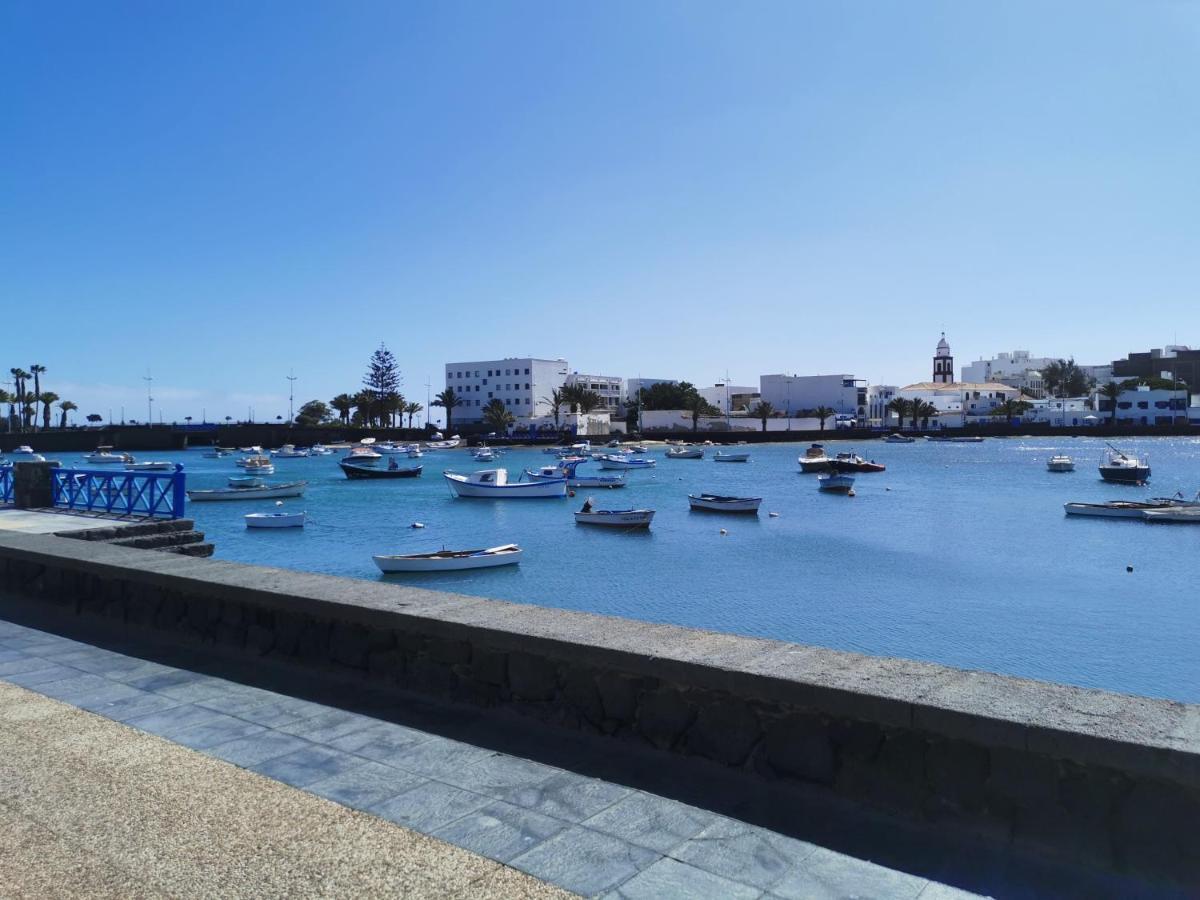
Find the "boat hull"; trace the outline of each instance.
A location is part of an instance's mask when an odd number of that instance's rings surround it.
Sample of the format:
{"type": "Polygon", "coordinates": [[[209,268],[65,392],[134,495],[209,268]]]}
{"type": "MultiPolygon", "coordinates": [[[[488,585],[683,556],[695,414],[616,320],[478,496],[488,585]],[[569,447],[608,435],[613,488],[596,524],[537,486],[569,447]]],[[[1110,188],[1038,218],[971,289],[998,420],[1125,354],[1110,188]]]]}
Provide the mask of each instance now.
{"type": "Polygon", "coordinates": [[[691,509],[701,511],[727,513],[757,514],[763,498],[739,498],[689,495],[689,504],[691,509]]]}
{"type": "Polygon", "coordinates": [[[607,511],[595,510],[588,512],[575,512],[575,518],[576,524],[606,527],[629,528],[648,528],[654,516],[654,510],[639,510],[607,511]]]}

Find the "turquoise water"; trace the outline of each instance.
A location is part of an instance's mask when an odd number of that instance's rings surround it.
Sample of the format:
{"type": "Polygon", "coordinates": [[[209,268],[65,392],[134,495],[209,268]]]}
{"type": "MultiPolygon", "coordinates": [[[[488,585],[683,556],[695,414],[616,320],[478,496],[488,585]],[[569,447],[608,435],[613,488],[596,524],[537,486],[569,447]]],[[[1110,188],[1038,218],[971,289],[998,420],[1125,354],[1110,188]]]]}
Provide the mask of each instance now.
{"type": "MultiPolygon", "coordinates": [[[[426,454],[422,479],[387,482],[349,482],[331,457],[277,461],[275,481],[308,479],[307,495],[286,505],[307,510],[313,520],[303,531],[246,531],[241,516],[270,502],[189,504],[189,512],[217,546],[217,558],[379,580],[371,555],[519,542],[526,551],[521,566],[475,572],[387,577],[436,589],[922,660],[1146,695],[1200,702],[1200,526],[1149,525],[1139,521],[1066,518],[1062,503],[1163,495],[1200,489],[1200,440],[1134,438],[1121,446],[1149,455],[1154,477],[1147,488],[1103,484],[1095,469],[1104,443],[1087,439],[1012,438],[965,444],[860,445],[858,451],[888,465],[886,473],[858,476],[855,498],[818,493],[814,475],[798,474],[799,445],[753,445],[748,465],[665,459],[656,448],[657,469],[630,472],[625,490],[581,490],[575,499],[503,501],[452,499],[440,471],[484,468],[462,450],[426,454]],[[650,532],[618,532],[575,525],[571,514],[588,494],[599,508],[648,507],[658,511],[650,532]],[[758,518],[690,512],[686,494],[704,491],[765,498],[758,518]],[[1046,458],[1061,451],[1076,457],[1077,472],[1046,473],[1046,458]]],[[[189,487],[217,487],[238,470],[231,459],[211,460],[191,450],[178,456],[189,470],[189,487]]],[[[513,476],[551,459],[538,450],[519,450],[501,458],[513,476]]],[[[855,448],[830,441],[830,451],[855,448]]]]}

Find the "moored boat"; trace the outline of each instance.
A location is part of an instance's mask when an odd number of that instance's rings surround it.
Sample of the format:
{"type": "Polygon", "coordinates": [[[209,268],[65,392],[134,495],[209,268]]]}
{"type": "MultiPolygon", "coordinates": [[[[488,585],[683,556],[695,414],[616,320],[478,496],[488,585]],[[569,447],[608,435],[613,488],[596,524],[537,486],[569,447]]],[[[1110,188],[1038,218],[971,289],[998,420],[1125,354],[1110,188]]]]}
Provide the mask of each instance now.
{"type": "Polygon", "coordinates": [[[521,548],[516,543],[491,548],[470,550],[442,550],[430,553],[399,555],[377,555],[372,558],[382,573],[399,573],[438,572],[485,568],[515,564],[519,562],[522,554],[521,548]]]}
{"type": "Polygon", "coordinates": [[[467,475],[448,471],[443,472],[444,479],[456,496],[466,498],[513,499],[556,498],[566,497],[567,486],[565,478],[527,482],[509,482],[507,469],[500,468],[477,471],[467,475]]]}
{"type": "Polygon", "coordinates": [[[287,483],[267,484],[257,487],[202,489],[194,489],[186,491],[189,501],[233,501],[267,499],[278,499],[302,496],[307,485],[307,480],[287,483]]]}
{"type": "Polygon", "coordinates": [[[424,466],[404,467],[398,466],[393,458],[387,467],[361,464],[348,458],[339,461],[339,466],[349,479],[391,479],[420,477],[424,466]]]}
{"type": "Polygon", "coordinates": [[[719,512],[740,513],[757,513],[763,498],[755,497],[736,497],[708,494],[688,495],[689,504],[691,509],[719,512]]]}
{"type": "Polygon", "coordinates": [[[1047,471],[1056,473],[1073,472],[1075,467],[1074,461],[1070,456],[1064,455],[1053,455],[1047,462],[1047,471]]]}
{"type": "Polygon", "coordinates": [[[1123,452],[1109,444],[1109,451],[1102,458],[1098,467],[1101,478],[1106,481],[1129,484],[1140,484],[1145,482],[1151,477],[1151,470],[1148,459],[1140,458],[1123,452]]]}
{"type": "Polygon", "coordinates": [[[818,490],[826,492],[843,493],[848,493],[852,491],[855,480],[853,476],[843,473],[833,472],[819,475],[817,481],[818,490]]]}
{"type": "Polygon", "coordinates": [[[823,444],[815,443],[805,450],[805,454],[797,460],[801,471],[807,473],[828,471],[830,467],[830,460],[826,453],[823,444]]]}
{"type": "Polygon", "coordinates": [[[728,453],[721,451],[717,451],[713,458],[714,462],[742,463],[749,462],[750,454],[746,452],[728,453]]]}

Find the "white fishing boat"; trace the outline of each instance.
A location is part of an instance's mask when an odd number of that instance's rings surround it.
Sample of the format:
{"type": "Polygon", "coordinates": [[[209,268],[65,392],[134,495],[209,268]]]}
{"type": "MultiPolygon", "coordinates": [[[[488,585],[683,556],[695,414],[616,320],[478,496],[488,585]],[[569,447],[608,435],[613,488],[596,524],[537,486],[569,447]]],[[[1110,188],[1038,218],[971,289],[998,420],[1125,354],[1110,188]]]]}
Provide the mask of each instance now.
{"type": "Polygon", "coordinates": [[[911,436],[898,433],[892,433],[883,438],[883,442],[895,444],[906,444],[915,443],[916,439],[911,436]]]}
{"type": "Polygon", "coordinates": [[[642,528],[649,528],[656,511],[645,509],[611,510],[598,510],[590,508],[590,499],[582,509],[573,513],[576,524],[629,529],[642,528]]]}
{"type": "Polygon", "coordinates": [[[831,461],[827,455],[822,444],[812,444],[805,452],[803,456],[797,460],[801,471],[807,473],[827,471],[831,466],[831,461]]]}
{"type": "Polygon", "coordinates": [[[100,446],[94,451],[84,455],[84,459],[91,465],[125,465],[135,462],[134,458],[127,453],[113,452],[112,446],[100,446]]]}
{"type": "Polygon", "coordinates": [[[701,447],[695,447],[686,445],[668,448],[665,452],[665,457],[669,459],[703,459],[705,450],[701,447]]]}
{"type": "Polygon", "coordinates": [[[372,558],[382,573],[409,573],[454,571],[495,567],[519,563],[522,553],[521,549],[516,543],[491,548],[470,550],[442,550],[430,553],[401,555],[377,555],[372,558]]]}
{"type": "Polygon", "coordinates": [[[827,492],[842,493],[848,493],[852,491],[855,480],[854,476],[848,474],[837,472],[819,475],[817,481],[818,490],[827,492]]]}
{"type": "Polygon", "coordinates": [[[1099,472],[1103,480],[1119,483],[1132,484],[1140,484],[1145,482],[1151,477],[1151,469],[1147,458],[1140,458],[1117,449],[1110,444],[1109,450],[1100,461],[1099,472]]]}
{"type": "Polygon", "coordinates": [[[243,516],[246,528],[290,528],[303,527],[306,519],[306,512],[251,513],[243,516]]]}
{"type": "Polygon", "coordinates": [[[749,462],[750,454],[745,452],[737,453],[726,453],[718,450],[714,456],[714,462],[742,463],[749,462]]]}
{"type": "Polygon", "coordinates": [[[262,487],[265,483],[262,477],[255,475],[246,475],[242,476],[230,476],[228,479],[229,486],[235,488],[245,488],[262,487]]]}
{"type": "Polygon", "coordinates": [[[259,487],[237,488],[193,489],[186,492],[190,501],[232,501],[270,499],[279,499],[302,496],[307,485],[306,480],[288,483],[268,484],[259,487]]]}
{"type": "Polygon", "coordinates": [[[736,497],[706,494],[688,496],[690,508],[696,510],[735,513],[757,513],[763,498],[736,497]]]}
{"type": "Polygon", "coordinates": [[[130,471],[170,471],[174,469],[174,464],[170,461],[148,461],[146,462],[130,462],[125,465],[125,470],[130,471]]]}
{"type": "Polygon", "coordinates": [[[1062,473],[1067,472],[1073,472],[1075,468],[1074,460],[1070,456],[1064,455],[1053,455],[1047,462],[1047,470],[1050,472],[1062,473]]]}
{"type": "Polygon", "coordinates": [[[279,449],[271,451],[271,455],[280,458],[303,458],[309,455],[308,450],[297,449],[294,444],[283,444],[279,449]]]}
{"type": "Polygon", "coordinates": [[[507,469],[500,468],[475,471],[468,475],[447,471],[442,473],[454,495],[464,498],[514,499],[559,498],[566,496],[567,487],[565,478],[527,482],[509,482],[507,469]]]}
{"type": "Polygon", "coordinates": [[[637,458],[625,455],[603,455],[598,458],[601,468],[613,470],[653,468],[656,464],[656,460],[649,458],[637,458]]]}

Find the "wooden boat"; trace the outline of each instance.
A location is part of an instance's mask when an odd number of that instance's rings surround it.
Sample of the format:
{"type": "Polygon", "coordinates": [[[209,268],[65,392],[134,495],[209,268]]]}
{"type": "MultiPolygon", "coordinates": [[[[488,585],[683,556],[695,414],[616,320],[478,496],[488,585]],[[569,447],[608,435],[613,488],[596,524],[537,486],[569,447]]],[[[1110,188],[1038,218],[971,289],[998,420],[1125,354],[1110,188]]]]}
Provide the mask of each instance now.
{"type": "Polygon", "coordinates": [[[244,515],[244,521],[247,528],[284,528],[303,527],[306,519],[306,512],[296,512],[252,513],[244,515]]]}
{"type": "Polygon", "coordinates": [[[147,462],[133,462],[127,463],[124,467],[126,471],[170,471],[174,469],[174,463],[167,461],[149,461],[147,462]]]}
{"type": "Polygon", "coordinates": [[[239,488],[196,489],[186,491],[189,501],[233,501],[288,498],[302,496],[307,485],[306,480],[270,485],[265,484],[259,487],[239,488]]]}
{"type": "Polygon", "coordinates": [[[807,473],[827,471],[830,467],[830,461],[822,444],[815,443],[806,450],[803,456],[797,460],[801,471],[807,473]]]}
{"type": "Polygon", "coordinates": [[[914,437],[897,433],[893,433],[886,436],[883,440],[885,443],[904,444],[915,443],[916,439],[914,437]]]}
{"type": "Polygon", "coordinates": [[[1109,444],[1110,451],[1102,458],[1098,468],[1101,478],[1106,481],[1129,484],[1141,484],[1148,480],[1152,474],[1148,461],[1125,453],[1109,444]]]}
{"type": "Polygon", "coordinates": [[[262,487],[265,483],[262,477],[255,475],[248,475],[244,476],[229,476],[228,481],[229,487],[240,488],[262,487]]]}
{"type": "Polygon", "coordinates": [[[668,448],[665,452],[665,457],[669,459],[702,459],[704,456],[704,451],[702,447],[681,446],[668,448]]]}
{"type": "Polygon", "coordinates": [[[508,482],[506,468],[475,471],[468,476],[446,470],[443,475],[449,486],[456,496],[466,498],[510,499],[565,498],[567,490],[566,479],[541,480],[533,482],[508,482]]]}
{"type": "Polygon", "coordinates": [[[584,508],[574,513],[576,524],[629,529],[640,528],[649,528],[655,513],[655,510],[640,509],[618,510],[597,510],[584,508]]]}
{"type": "Polygon", "coordinates": [[[836,457],[829,460],[829,467],[837,472],[878,473],[886,470],[886,466],[873,461],[868,461],[855,453],[838,453],[836,457]]]}
{"type": "Polygon", "coordinates": [[[689,505],[694,510],[734,513],[757,513],[763,498],[734,497],[708,494],[688,495],[689,505]]]}
{"type": "Polygon", "coordinates": [[[1074,460],[1070,456],[1064,455],[1053,455],[1047,462],[1047,471],[1052,472],[1060,473],[1067,472],[1073,472],[1075,468],[1074,460]]]}
{"type": "Polygon", "coordinates": [[[750,457],[750,453],[726,453],[722,451],[718,451],[714,456],[714,462],[743,463],[748,462],[750,457]]]}
{"type": "Polygon", "coordinates": [[[623,455],[603,455],[598,458],[601,468],[612,470],[653,468],[656,464],[656,460],[649,458],[635,458],[623,455]]]}
{"type": "Polygon", "coordinates": [[[855,479],[852,475],[841,473],[832,472],[827,474],[818,475],[818,489],[821,491],[839,493],[848,493],[852,491],[855,479]]]}
{"type": "Polygon", "coordinates": [[[382,573],[402,573],[439,572],[495,567],[519,563],[522,553],[521,549],[516,543],[491,548],[470,550],[443,550],[431,553],[402,555],[377,555],[372,558],[382,573]]]}
{"type": "Polygon", "coordinates": [[[413,478],[420,477],[423,467],[419,465],[414,467],[399,467],[393,458],[387,467],[361,464],[348,458],[339,461],[339,466],[349,479],[384,479],[413,478]]]}
{"type": "Polygon", "coordinates": [[[126,465],[135,462],[134,457],[124,453],[114,453],[112,446],[100,446],[94,451],[84,455],[84,460],[91,465],[112,465],[117,464],[126,465]]]}

